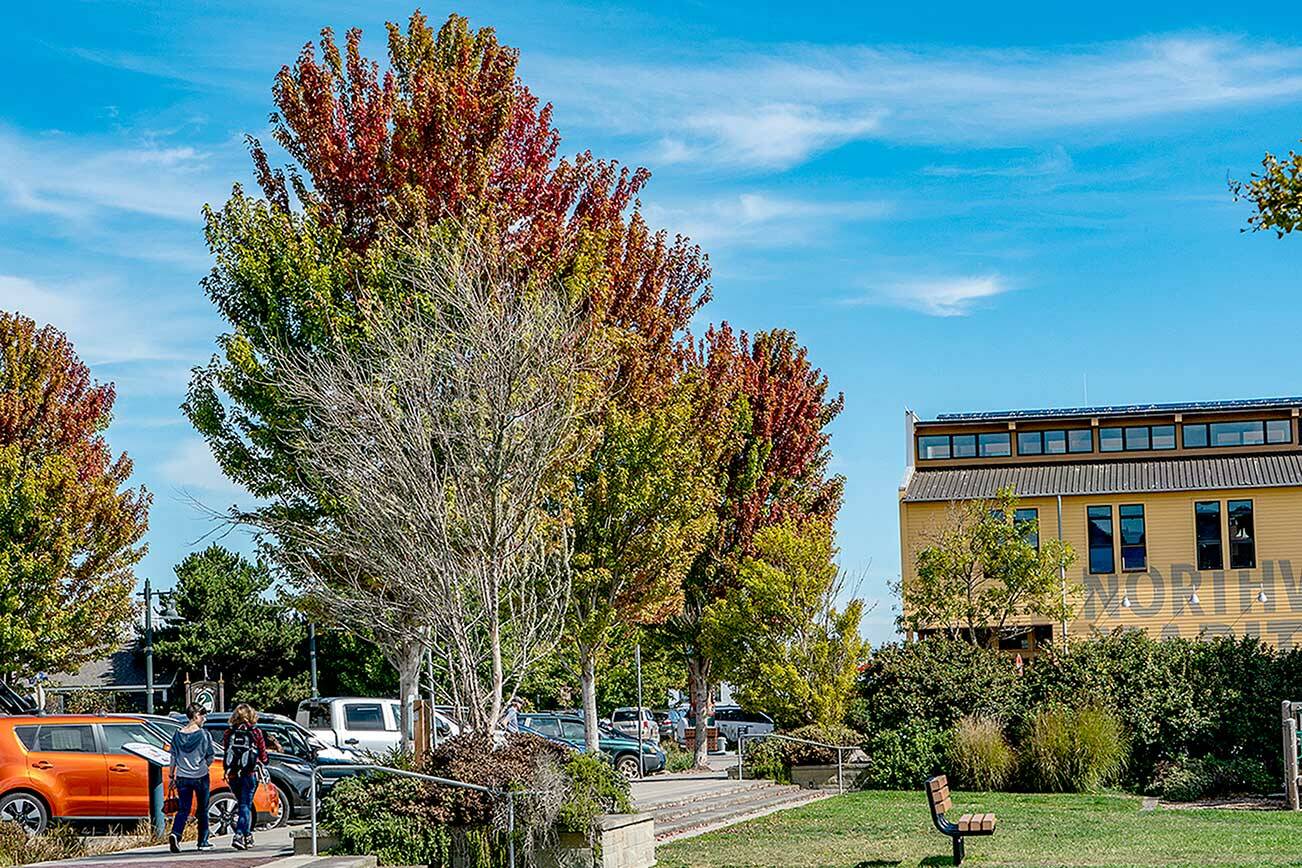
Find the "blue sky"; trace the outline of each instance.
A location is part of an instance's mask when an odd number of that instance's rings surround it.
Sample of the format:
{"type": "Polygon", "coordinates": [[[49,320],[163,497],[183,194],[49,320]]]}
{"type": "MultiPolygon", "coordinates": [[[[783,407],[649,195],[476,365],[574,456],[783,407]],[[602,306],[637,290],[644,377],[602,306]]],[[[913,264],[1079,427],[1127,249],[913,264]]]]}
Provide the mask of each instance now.
{"type": "MultiPolygon", "coordinates": [[[[748,328],[793,327],[847,402],[834,430],[835,468],[849,479],[838,531],[843,565],[864,596],[880,601],[864,628],[875,642],[890,637],[893,612],[887,585],[899,572],[896,490],[903,465],[903,414],[1081,404],[1111,403],[1267,396],[1302,392],[1297,341],[1299,240],[1241,233],[1248,210],[1230,199],[1225,180],[1252,172],[1265,150],[1287,151],[1302,134],[1302,35],[1278,29],[1282,19],[1231,15],[1231,4],[1153,7],[945,4],[677,4],[475,3],[455,7],[522,51],[521,74],[537,95],[553,103],[565,153],[585,149],[654,171],[642,204],[653,223],[698,239],[713,258],[715,299],[703,316],[748,328]]],[[[120,397],[109,441],[135,458],[137,478],[156,494],[144,573],[170,585],[173,565],[212,528],[189,499],[219,508],[240,499],[178,410],[192,366],[206,360],[222,327],[198,285],[209,265],[198,211],[250,177],[243,135],[265,135],[272,75],[324,27],[362,26],[367,53],[382,56],[384,20],[405,20],[412,7],[395,4],[70,3],[9,5],[11,76],[0,97],[0,304],[66,329],[99,378],[117,383],[120,397]]],[[[425,6],[437,22],[453,8],[425,6]]]]}

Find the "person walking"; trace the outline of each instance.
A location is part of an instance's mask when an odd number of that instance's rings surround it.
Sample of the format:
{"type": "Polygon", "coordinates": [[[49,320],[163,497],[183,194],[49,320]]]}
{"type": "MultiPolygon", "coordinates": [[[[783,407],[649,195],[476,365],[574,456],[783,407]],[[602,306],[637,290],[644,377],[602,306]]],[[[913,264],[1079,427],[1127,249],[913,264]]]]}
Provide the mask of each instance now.
{"type": "Polygon", "coordinates": [[[232,848],[245,851],[253,842],[252,832],[253,802],[259,781],[260,769],[268,760],[265,737],[261,729],[257,727],[257,713],[248,703],[238,703],[233,711],[223,738],[225,776],[236,799],[237,813],[232,848]]]}
{"type": "Polygon", "coordinates": [[[191,704],[186,709],[187,722],[176,734],[170,743],[171,766],[171,786],[178,799],[178,808],[168,840],[171,853],[179,853],[181,838],[193,805],[198,827],[198,850],[210,850],[214,847],[209,841],[209,827],[208,804],[210,789],[209,769],[215,757],[212,739],[203,726],[207,713],[201,705],[191,704]]]}

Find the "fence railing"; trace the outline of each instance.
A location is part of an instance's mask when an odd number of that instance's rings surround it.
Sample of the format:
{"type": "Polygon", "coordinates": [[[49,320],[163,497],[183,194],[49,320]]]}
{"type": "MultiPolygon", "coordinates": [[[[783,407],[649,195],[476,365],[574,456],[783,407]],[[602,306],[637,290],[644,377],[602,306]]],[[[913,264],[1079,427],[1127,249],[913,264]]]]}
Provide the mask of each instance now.
{"type": "Polygon", "coordinates": [[[476,791],[505,800],[507,815],[507,831],[508,863],[512,868],[516,865],[515,852],[515,796],[543,793],[537,790],[500,790],[480,785],[384,766],[365,764],[332,764],[313,766],[310,794],[310,817],[311,855],[318,856],[318,775],[323,771],[363,771],[380,772],[427,781],[440,785],[476,791]]]}
{"type": "Polygon", "coordinates": [[[752,733],[741,732],[738,739],[738,780],[744,780],[744,749],[747,740],[756,741],[764,739],[775,739],[794,743],[798,743],[837,751],[837,770],[838,792],[845,793],[843,774],[843,752],[859,750],[858,746],[835,745],[776,733],[752,733]]]}

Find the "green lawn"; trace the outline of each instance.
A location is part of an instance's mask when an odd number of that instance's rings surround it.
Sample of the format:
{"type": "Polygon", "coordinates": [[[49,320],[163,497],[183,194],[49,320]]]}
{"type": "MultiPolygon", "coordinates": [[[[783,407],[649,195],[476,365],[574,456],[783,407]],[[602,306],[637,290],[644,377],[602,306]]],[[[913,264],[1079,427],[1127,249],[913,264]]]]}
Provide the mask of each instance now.
{"type": "MultiPolygon", "coordinates": [[[[1145,865],[1302,865],[1302,816],[1282,811],[1172,810],[1140,811],[1141,798],[1124,795],[1054,795],[995,793],[955,793],[955,813],[994,811],[998,816],[998,831],[992,836],[967,839],[966,865],[1145,865]]],[[[923,792],[856,792],[764,817],[712,833],[657,847],[658,866],[906,866],[950,864],[951,841],[933,828],[923,792]]]]}

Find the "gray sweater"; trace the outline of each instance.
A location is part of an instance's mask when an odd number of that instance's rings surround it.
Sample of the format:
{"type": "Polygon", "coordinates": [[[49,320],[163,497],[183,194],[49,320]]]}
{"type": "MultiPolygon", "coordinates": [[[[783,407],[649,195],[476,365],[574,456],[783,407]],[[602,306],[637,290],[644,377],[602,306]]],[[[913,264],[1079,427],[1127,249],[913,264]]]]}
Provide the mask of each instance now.
{"type": "Polygon", "coordinates": [[[177,778],[194,779],[201,779],[209,777],[209,767],[214,760],[214,747],[209,733],[205,729],[201,728],[193,732],[178,731],[171,743],[170,750],[174,772],[177,778]]]}

